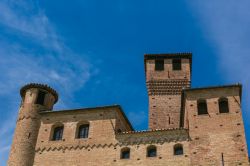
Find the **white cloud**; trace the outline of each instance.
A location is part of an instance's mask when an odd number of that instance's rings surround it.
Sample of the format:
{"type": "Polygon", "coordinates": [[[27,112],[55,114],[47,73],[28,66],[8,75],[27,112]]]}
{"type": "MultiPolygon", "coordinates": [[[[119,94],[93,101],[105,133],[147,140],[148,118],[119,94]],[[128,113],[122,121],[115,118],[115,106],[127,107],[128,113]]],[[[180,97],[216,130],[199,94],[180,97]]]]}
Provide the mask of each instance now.
{"type": "MultiPolygon", "coordinates": [[[[11,141],[11,137],[15,124],[16,115],[18,111],[18,105],[19,101],[18,94],[19,88],[26,83],[33,82],[45,83],[50,85],[60,92],[60,95],[64,102],[60,99],[57,108],[67,107],[72,105],[71,99],[73,92],[84,86],[84,85],[97,70],[92,71],[92,67],[90,63],[85,61],[85,55],[78,54],[65,45],[62,39],[62,36],[58,35],[45,13],[40,9],[37,2],[30,1],[26,2],[18,0],[12,1],[4,0],[0,2],[0,26],[6,29],[6,34],[1,34],[0,39],[0,90],[0,96],[16,101],[13,105],[12,109],[5,113],[5,122],[1,118],[0,139],[0,156],[4,156],[2,164],[6,162],[8,151],[11,141]],[[14,36],[13,40],[8,35],[14,36]]],[[[0,114],[4,113],[2,109],[0,114]]],[[[2,108],[3,103],[0,103],[2,108]]]]}
{"type": "Polygon", "coordinates": [[[42,10],[40,10],[38,6],[31,2],[30,3],[26,3],[22,1],[8,1],[4,0],[0,2],[0,23],[6,26],[12,30],[12,31],[16,31],[19,35],[21,35],[32,38],[38,42],[40,42],[40,44],[49,48],[54,49],[54,51],[60,52],[64,50],[62,47],[63,43],[60,43],[59,38],[59,37],[54,30],[53,26],[52,26],[47,17],[42,10]]]}
{"type": "MultiPolygon", "coordinates": [[[[5,165],[9,152],[12,140],[12,133],[14,132],[14,128],[16,123],[16,117],[10,114],[7,119],[1,119],[0,130],[0,154],[1,158],[0,165],[5,165]]],[[[9,111],[13,111],[14,109],[12,110],[7,110],[9,111]]],[[[3,113],[4,112],[0,112],[2,115],[3,113]]],[[[19,108],[16,108],[16,112],[17,110],[19,108]]]]}
{"type": "Polygon", "coordinates": [[[249,110],[250,106],[249,102],[250,100],[250,73],[249,75],[250,67],[250,37],[249,39],[250,31],[250,9],[249,11],[250,1],[248,0],[237,0],[239,1],[231,0],[217,0],[201,1],[196,0],[192,1],[188,1],[187,4],[190,5],[192,11],[199,22],[204,35],[210,42],[216,50],[214,50],[218,58],[218,65],[221,70],[221,75],[229,82],[239,82],[243,84],[243,115],[247,138],[249,144],[250,133],[249,124],[250,114],[249,110]]]}
{"type": "Polygon", "coordinates": [[[216,53],[218,57],[218,62],[223,74],[228,81],[233,82],[242,82],[246,88],[244,92],[250,91],[250,77],[249,73],[250,69],[250,46],[249,48],[250,40],[249,36],[250,34],[250,12],[249,8],[250,4],[250,1],[246,0],[235,1],[233,0],[219,0],[201,1],[196,0],[186,2],[191,6],[191,10],[195,13],[194,15],[199,21],[202,29],[206,38],[210,40],[213,45],[216,49],[216,53]]]}
{"type": "MultiPolygon", "coordinates": [[[[2,1],[0,4],[0,24],[4,25],[7,28],[12,28],[11,33],[24,38],[28,38],[33,45],[33,42],[38,42],[30,47],[22,44],[22,41],[9,41],[5,39],[0,40],[0,59],[1,71],[4,71],[3,75],[5,82],[0,83],[0,87],[3,89],[12,89],[9,87],[16,87],[18,85],[26,83],[30,81],[35,81],[54,84],[55,82],[65,89],[71,88],[71,90],[77,89],[82,86],[89,78],[91,74],[91,65],[84,60],[84,55],[78,55],[65,45],[63,41],[58,39],[62,38],[55,32],[46,15],[39,8],[36,2],[32,3],[26,3],[22,1],[2,1]],[[42,51],[34,49],[33,46],[41,49],[42,51]]],[[[6,91],[2,91],[1,93],[6,93],[6,91]]]]}
{"type": "Polygon", "coordinates": [[[9,144],[8,146],[6,146],[0,149],[0,153],[2,153],[8,151],[10,148],[9,144]]]}

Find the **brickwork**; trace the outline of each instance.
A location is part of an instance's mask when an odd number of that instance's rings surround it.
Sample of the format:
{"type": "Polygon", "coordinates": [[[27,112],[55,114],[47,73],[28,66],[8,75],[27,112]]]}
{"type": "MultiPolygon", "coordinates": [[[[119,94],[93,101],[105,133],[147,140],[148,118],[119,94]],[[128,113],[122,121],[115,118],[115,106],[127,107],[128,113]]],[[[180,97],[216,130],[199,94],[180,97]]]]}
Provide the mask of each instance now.
{"type": "MultiPolygon", "coordinates": [[[[112,165],[123,166],[127,165],[150,166],[154,165],[155,166],[164,166],[168,165],[175,166],[186,166],[190,165],[190,159],[188,155],[174,156],[173,153],[173,149],[174,143],[167,143],[165,144],[154,144],[157,148],[157,157],[146,157],[146,149],[150,144],[133,145],[123,146],[116,145],[116,146],[110,145],[112,146],[104,146],[83,148],[60,150],[46,151],[46,150],[41,153],[37,153],[34,165],[39,166],[50,166],[73,165],[78,166],[82,165],[97,166],[108,166],[112,165]],[[130,147],[130,155],[131,155],[130,159],[120,159],[120,150],[125,147],[130,147]]],[[[184,145],[184,149],[187,149],[184,154],[189,154],[188,148],[188,144],[185,142],[180,142],[184,145]]]]}
{"type": "Polygon", "coordinates": [[[172,128],[176,128],[180,127],[180,121],[181,99],[181,93],[183,88],[190,88],[190,82],[191,60],[191,54],[178,55],[170,54],[164,54],[160,55],[145,55],[145,61],[146,81],[148,90],[149,100],[149,129],[172,128]],[[160,71],[155,71],[155,60],[162,59],[164,60],[164,70],[160,71]],[[173,59],[181,59],[181,70],[173,70],[172,63],[173,59]]]}
{"type": "Polygon", "coordinates": [[[189,133],[192,140],[190,143],[191,157],[191,161],[192,165],[221,165],[223,159],[226,166],[227,165],[248,165],[248,156],[243,124],[242,119],[240,93],[240,89],[239,85],[234,87],[221,88],[202,90],[191,90],[186,92],[185,112],[188,121],[185,126],[189,128],[189,133]],[[197,100],[201,98],[206,99],[207,103],[208,110],[208,114],[202,115],[197,115],[197,100]],[[219,113],[218,101],[220,97],[227,97],[229,105],[229,113],[219,113]]]}
{"type": "Polygon", "coordinates": [[[173,165],[190,165],[189,152],[189,138],[187,130],[182,129],[141,132],[131,132],[131,128],[127,125],[125,120],[121,120],[124,118],[116,106],[110,108],[101,108],[93,110],[76,110],[56,112],[46,112],[42,113],[41,123],[36,148],[36,153],[34,165],[60,165],[62,161],[66,165],[83,165],[80,163],[84,163],[87,165],[137,165],[151,165],[157,161],[157,165],[165,165],[167,161],[173,165]],[[76,137],[75,131],[77,131],[77,124],[83,120],[90,124],[89,137],[85,139],[77,139],[76,137]],[[62,141],[51,141],[50,136],[53,131],[53,126],[59,123],[64,125],[64,135],[62,141]],[[182,144],[184,148],[184,155],[174,157],[173,152],[173,146],[178,143],[182,144]],[[157,157],[150,158],[146,156],[146,150],[149,145],[155,145],[157,148],[157,157]],[[120,150],[125,147],[129,147],[131,150],[131,159],[120,159],[120,150]],[[123,132],[116,134],[115,129],[121,127],[123,132]],[[120,124],[122,121],[124,127],[123,129],[120,124]]]}
{"type": "MultiPolygon", "coordinates": [[[[48,166],[52,165],[55,166],[61,166],[66,165],[64,166],[75,165],[84,165],[97,166],[104,165],[102,166],[119,165],[123,166],[125,165],[129,165],[152,166],[152,165],[159,166],[166,166],[166,162],[170,165],[177,166],[183,166],[190,165],[190,160],[188,155],[175,156],[173,154],[173,149],[174,143],[169,144],[162,144],[158,145],[156,144],[158,156],[156,157],[146,157],[146,151],[148,144],[136,145],[122,146],[116,145],[118,146],[92,147],[79,149],[46,151],[41,153],[37,153],[34,165],[41,166],[39,165],[48,166]],[[130,151],[131,159],[120,159],[120,152],[123,147],[129,147],[130,151]]],[[[184,148],[188,149],[188,144],[181,142],[184,144],[184,148]]],[[[187,150],[184,154],[189,153],[187,150]]]]}
{"type": "Polygon", "coordinates": [[[173,128],[178,128],[180,124],[179,125],[180,119],[180,113],[181,97],[176,95],[166,95],[164,96],[150,96],[150,103],[149,105],[151,114],[150,117],[150,121],[153,123],[150,123],[150,128],[153,129],[173,128]],[[174,103],[179,103],[179,105],[178,105],[174,103]]]}
{"type": "MultiPolygon", "coordinates": [[[[116,117],[118,113],[114,112],[116,108],[105,110],[101,108],[97,110],[76,110],[57,112],[48,112],[42,114],[41,125],[38,138],[37,147],[49,146],[64,143],[69,143],[73,145],[77,143],[82,141],[88,144],[108,144],[113,143],[114,139],[115,139],[116,117]],[[51,140],[52,131],[53,125],[59,123],[64,125],[64,132],[62,141],[56,142],[51,140]],[[88,139],[76,139],[76,134],[78,123],[82,123],[81,122],[89,124],[89,135],[88,139]]],[[[132,129],[128,128],[122,129],[127,131],[132,129]]]]}

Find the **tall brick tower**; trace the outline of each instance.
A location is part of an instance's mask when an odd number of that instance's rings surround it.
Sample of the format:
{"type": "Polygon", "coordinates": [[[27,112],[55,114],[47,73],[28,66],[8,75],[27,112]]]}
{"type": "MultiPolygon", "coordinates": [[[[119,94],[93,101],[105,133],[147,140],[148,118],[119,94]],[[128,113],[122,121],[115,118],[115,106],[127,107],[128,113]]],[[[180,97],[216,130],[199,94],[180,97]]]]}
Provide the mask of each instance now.
{"type": "Polygon", "coordinates": [[[189,88],[190,86],[191,69],[192,55],[191,53],[178,53],[176,54],[145,54],[144,58],[146,77],[146,82],[148,91],[149,103],[149,128],[153,129],[180,128],[181,97],[181,93],[183,88],[189,88]]]}
{"type": "Polygon", "coordinates": [[[56,91],[46,85],[40,84],[32,84],[25,85],[25,86],[21,88],[20,93],[22,98],[22,102],[20,108],[16,126],[15,132],[8,162],[8,165],[12,166],[32,166],[35,154],[35,148],[38,134],[40,126],[40,117],[39,112],[44,111],[52,110],[54,104],[57,102],[58,98],[56,91]]]}

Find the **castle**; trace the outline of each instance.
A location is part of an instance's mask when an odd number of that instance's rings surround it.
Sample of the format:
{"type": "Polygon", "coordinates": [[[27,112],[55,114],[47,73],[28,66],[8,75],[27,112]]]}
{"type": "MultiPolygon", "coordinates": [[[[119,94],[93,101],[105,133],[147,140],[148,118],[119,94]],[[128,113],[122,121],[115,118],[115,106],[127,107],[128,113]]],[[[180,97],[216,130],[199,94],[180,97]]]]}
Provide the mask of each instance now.
{"type": "Polygon", "coordinates": [[[204,166],[208,165],[215,166],[224,166],[249,165],[247,148],[241,109],[242,86],[240,84],[199,88],[191,88],[192,53],[177,53],[173,54],[148,54],[144,55],[145,72],[149,103],[149,129],[144,131],[135,131],[120,106],[115,105],[68,110],[53,111],[53,105],[58,101],[58,93],[47,85],[31,83],[21,88],[20,92],[22,99],[8,162],[9,166],[62,166],[108,166],[113,165],[126,166],[204,166]]]}

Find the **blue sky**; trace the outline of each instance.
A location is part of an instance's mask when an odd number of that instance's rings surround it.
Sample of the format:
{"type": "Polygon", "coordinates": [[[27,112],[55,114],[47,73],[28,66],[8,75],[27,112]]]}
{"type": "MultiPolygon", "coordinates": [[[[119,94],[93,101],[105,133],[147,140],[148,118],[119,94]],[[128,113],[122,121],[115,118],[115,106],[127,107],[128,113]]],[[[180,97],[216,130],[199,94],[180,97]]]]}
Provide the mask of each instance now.
{"type": "Polygon", "coordinates": [[[250,0],[211,0],[207,1],[189,0],[170,1],[162,0],[155,1],[147,0],[118,0],[102,1],[92,0],[56,1],[47,0],[39,1],[25,0],[0,0],[0,7],[0,109],[0,147],[1,165],[5,165],[10,147],[20,100],[19,91],[20,87],[29,82],[38,82],[48,84],[57,90],[60,95],[59,102],[55,105],[55,110],[115,104],[121,104],[134,127],[139,130],[147,128],[147,117],[148,105],[144,74],[143,55],[149,53],[193,52],[193,62],[192,87],[199,87],[213,85],[231,84],[239,82],[243,83],[243,113],[248,143],[250,143],[250,114],[249,110],[250,90],[250,46],[250,20],[250,12],[249,8],[250,0]]]}

